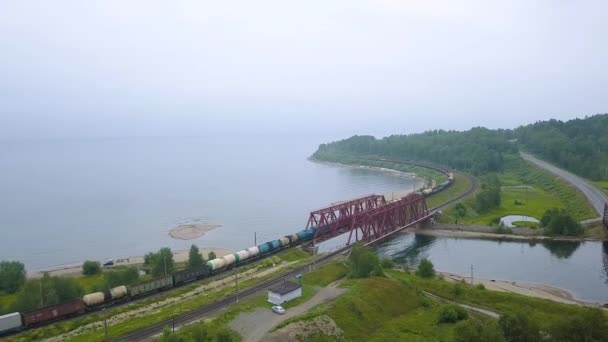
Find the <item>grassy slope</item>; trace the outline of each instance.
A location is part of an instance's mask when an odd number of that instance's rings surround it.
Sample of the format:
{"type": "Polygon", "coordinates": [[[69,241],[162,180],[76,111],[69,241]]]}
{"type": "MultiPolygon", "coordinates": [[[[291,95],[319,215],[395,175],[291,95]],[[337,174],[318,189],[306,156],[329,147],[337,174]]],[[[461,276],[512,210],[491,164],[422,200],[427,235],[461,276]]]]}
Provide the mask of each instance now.
{"type": "MultiPolygon", "coordinates": [[[[526,215],[539,219],[546,210],[554,207],[565,208],[572,214],[575,219],[580,220],[595,217],[595,214],[582,193],[572,186],[555,176],[525,161],[517,155],[505,155],[505,170],[497,175],[505,188],[501,192],[501,207],[481,215],[471,215],[460,222],[464,223],[488,225],[493,219],[509,215],[526,215]],[[513,186],[525,186],[533,187],[531,189],[509,188],[513,186]],[[515,205],[516,200],[524,205],[515,205]]],[[[445,222],[454,222],[453,213],[448,210],[442,219],[445,222]]],[[[473,199],[465,202],[469,207],[469,213],[474,213],[473,206],[473,199]]]]}
{"type": "MultiPolygon", "coordinates": [[[[492,291],[437,279],[423,279],[402,271],[390,270],[387,278],[351,279],[345,281],[344,286],[350,290],[335,301],[317,307],[306,314],[292,319],[280,326],[283,327],[292,322],[303,321],[310,321],[322,315],[330,316],[344,332],[344,340],[349,341],[451,341],[454,335],[454,324],[437,324],[439,308],[443,305],[430,300],[423,295],[422,291],[430,292],[445,298],[449,298],[456,301],[490,309],[499,312],[523,311],[543,329],[548,329],[553,322],[581,314],[586,308],[574,305],[570,305],[509,293],[492,291]]],[[[329,341],[326,336],[316,335],[309,341],[329,341]]]]}
{"type": "Polygon", "coordinates": [[[608,194],[608,181],[597,181],[593,183],[600,188],[606,193],[608,194]]]}

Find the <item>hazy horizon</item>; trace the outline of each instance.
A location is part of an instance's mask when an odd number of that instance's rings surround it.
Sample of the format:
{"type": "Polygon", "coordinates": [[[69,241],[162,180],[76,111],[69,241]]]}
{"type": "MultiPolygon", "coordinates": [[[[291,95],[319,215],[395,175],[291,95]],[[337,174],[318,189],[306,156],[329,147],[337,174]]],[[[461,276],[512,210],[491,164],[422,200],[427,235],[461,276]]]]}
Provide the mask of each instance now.
{"type": "Polygon", "coordinates": [[[472,127],[508,128],[553,118],[561,120],[608,112],[608,45],[603,42],[608,33],[608,23],[603,19],[608,3],[597,1],[576,2],[552,1],[495,3],[484,1],[449,2],[349,1],[290,3],[273,0],[254,3],[239,1],[221,3],[185,1],[167,3],[142,1],[42,2],[4,1],[0,7],[0,120],[0,139],[159,136],[198,136],[245,133],[307,135],[324,142],[361,134],[382,136],[438,129],[466,130],[472,127]]]}

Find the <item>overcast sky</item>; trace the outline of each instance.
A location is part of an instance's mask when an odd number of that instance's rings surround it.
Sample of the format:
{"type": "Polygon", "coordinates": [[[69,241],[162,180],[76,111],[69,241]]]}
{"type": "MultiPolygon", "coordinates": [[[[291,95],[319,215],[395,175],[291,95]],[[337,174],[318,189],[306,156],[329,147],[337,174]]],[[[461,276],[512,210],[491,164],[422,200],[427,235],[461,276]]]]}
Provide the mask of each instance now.
{"type": "Polygon", "coordinates": [[[320,0],[294,1],[48,1],[4,0],[0,2],[0,137],[19,137],[197,135],[226,131],[295,132],[341,137],[365,133],[380,135],[415,132],[436,128],[467,129],[472,126],[511,127],[548,118],[566,119],[608,111],[608,1],[537,1],[525,0],[495,1],[320,0]]]}

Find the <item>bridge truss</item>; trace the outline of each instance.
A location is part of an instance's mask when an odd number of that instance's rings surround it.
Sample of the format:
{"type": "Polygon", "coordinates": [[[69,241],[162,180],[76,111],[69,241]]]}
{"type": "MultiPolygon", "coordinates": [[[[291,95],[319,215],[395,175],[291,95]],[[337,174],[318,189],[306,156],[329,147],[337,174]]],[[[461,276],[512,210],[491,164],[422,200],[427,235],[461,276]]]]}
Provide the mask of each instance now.
{"type": "Polygon", "coordinates": [[[421,194],[412,194],[392,202],[387,202],[383,195],[371,195],[338,204],[311,212],[306,228],[317,227],[313,241],[316,243],[324,241],[345,233],[349,233],[347,244],[358,241],[366,241],[378,239],[396,230],[429,219],[432,215],[427,208],[425,197],[421,194]]]}

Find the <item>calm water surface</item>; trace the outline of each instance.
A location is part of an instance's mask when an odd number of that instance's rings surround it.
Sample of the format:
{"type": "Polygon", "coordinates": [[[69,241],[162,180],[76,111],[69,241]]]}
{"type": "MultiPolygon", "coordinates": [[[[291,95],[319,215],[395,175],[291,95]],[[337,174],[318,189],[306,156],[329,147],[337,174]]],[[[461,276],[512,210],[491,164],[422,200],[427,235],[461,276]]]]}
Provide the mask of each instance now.
{"type": "Polygon", "coordinates": [[[216,138],[135,138],[127,139],[0,142],[0,225],[3,234],[0,240],[0,259],[16,259],[25,262],[29,270],[93,259],[139,255],[164,246],[185,250],[193,242],[202,247],[246,248],[254,244],[254,232],[258,233],[258,244],[305,228],[308,212],[333,202],[373,193],[385,193],[421,186],[420,179],[400,177],[376,171],[335,167],[310,162],[305,159],[317,148],[318,138],[287,137],[279,140],[258,136],[247,137],[223,136],[216,138]],[[184,241],[170,239],[167,231],[176,225],[193,221],[219,223],[223,226],[196,240],[184,241]]]}
{"type": "Polygon", "coordinates": [[[565,289],[572,293],[579,299],[592,302],[608,303],[608,242],[582,242],[560,241],[526,242],[434,237],[420,234],[403,234],[378,246],[377,251],[381,256],[392,258],[397,262],[414,268],[422,258],[427,258],[433,262],[436,270],[469,276],[471,264],[474,268],[474,277],[544,284],[565,289]]]}

